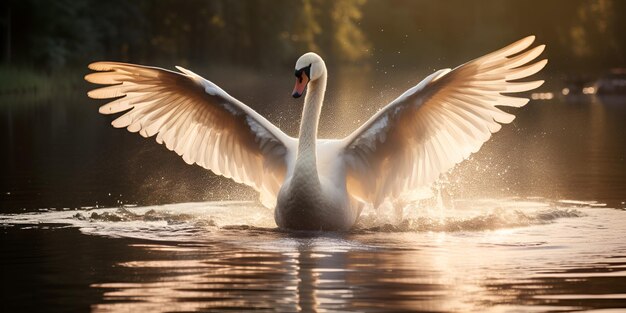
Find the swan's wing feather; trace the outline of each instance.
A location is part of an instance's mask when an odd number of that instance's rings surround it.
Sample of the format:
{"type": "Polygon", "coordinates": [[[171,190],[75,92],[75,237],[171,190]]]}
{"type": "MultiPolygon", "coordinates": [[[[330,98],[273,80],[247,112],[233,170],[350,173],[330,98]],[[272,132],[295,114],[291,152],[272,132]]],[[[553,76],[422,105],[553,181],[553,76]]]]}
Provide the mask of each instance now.
{"type": "Polygon", "coordinates": [[[99,113],[106,114],[125,112],[111,123],[116,128],[126,128],[132,132],[137,132],[144,137],[156,136],[156,141],[179,154],[187,164],[197,164],[216,173],[252,187],[261,193],[261,197],[266,205],[271,206],[285,175],[289,156],[295,145],[295,139],[288,136],[256,112],[228,94],[215,84],[184,68],[177,67],[182,73],[167,70],[159,68],[112,62],[97,62],[89,65],[90,69],[97,71],[86,75],[85,79],[90,82],[109,86],[93,90],[88,93],[89,97],[99,99],[119,98],[100,106],[99,113]]]}
{"type": "Polygon", "coordinates": [[[510,123],[514,116],[501,110],[496,106],[521,107],[527,103],[528,99],[503,95],[507,93],[528,91],[539,87],[544,81],[511,82],[535,74],[546,65],[547,60],[531,63],[544,49],[543,45],[526,50],[534,40],[534,36],[530,36],[501,49],[464,64],[452,70],[441,70],[432,74],[389,104],[353,133],[342,141],[344,158],[348,174],[347,182],[349,191],[353,196],[378,206],[386,197],[396,197],[422,186],[426,186],[438,178],[440,174],[447,171],[476,151],[505,123],[510,123]]]}

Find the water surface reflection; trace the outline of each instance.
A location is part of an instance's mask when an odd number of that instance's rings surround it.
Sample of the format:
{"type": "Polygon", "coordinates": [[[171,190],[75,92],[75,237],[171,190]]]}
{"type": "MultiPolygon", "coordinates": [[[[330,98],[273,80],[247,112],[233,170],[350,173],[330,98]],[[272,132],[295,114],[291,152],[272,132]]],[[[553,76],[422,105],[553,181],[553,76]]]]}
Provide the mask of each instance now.
{"type": "MultiPolygon", "coordinates": [[[[626,308],[626,245],[622,238],[626,230],[625,211],[579,206],[580,216],[555,219],[550,223],[495,230],[448,232],[398,232],[358,231],[350,233],[288,233],[266,228],[226,227],[211,230],[202,240],[152,241],[133,239],[119,239],[133,254],[110,251],[101,263],[78,263],[79,267],[92,267],[98,274],[89,284],[90,289],[101,292],[101,297],[92,298],[92,310],[98,312],[117,312],[133,310],[160,312],[211,310],[220,311],[244,311],[251,310],[297,312],[351,311],[368,312],[395,311],[446,312],[570,311],[594,308],[626,308]]],[[[68,280],[60,279],[60,285],[67,284],[68,280]]],[[[67,250],[58,253],[77,254],[67,250]]]]}

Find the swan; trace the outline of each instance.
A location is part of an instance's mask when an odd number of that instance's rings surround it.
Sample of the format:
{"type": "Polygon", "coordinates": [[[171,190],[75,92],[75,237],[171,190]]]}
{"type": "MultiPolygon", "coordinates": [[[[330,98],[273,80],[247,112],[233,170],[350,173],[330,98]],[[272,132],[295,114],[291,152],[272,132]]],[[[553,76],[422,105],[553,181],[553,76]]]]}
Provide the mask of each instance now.
{"type": "Polygon", "coordinates": [[[187,69],[177,66],[178,72],[155,67],[106,61],[89,64],[92,71],[84,77],[90,83],[109,85],[88,92],[89,98],[100,99],[117,98],[99,107],[101,114],[124,113],[112,122],[112,126],[139,133],[143,137],[156,136],[156,141],[179,154],[187,164],[195,164],[258,190],[262,205],[275,209],[275,222],[279,228],[298,230],[348,230],[354,225],[363,207],[367,205],[377,207],[386,200],[395,199],[417,188],[431,184],[442,174],[475,152],[504,124],[511,122],[515,116],[501,110],[496,106],[523,107],[529,99],[504,94],[529,91],[543,85],[543,80],[524,82],[517,81],[540,71],[547,63],[547,59],[533,62],[543,52],[545,45],[531,46],[536,37],[529,36],[507,46],[454,68],[435,71],[380,110],[351,134],[343,139],[317,139],[317,132],[328,76],[323,58],[312,52],[306,53],[297,60],[295,67],[296,82],[293,92],[295,99],[305,94],[299,138],[290,137],[262,116],[208,80],[187,69]]]}

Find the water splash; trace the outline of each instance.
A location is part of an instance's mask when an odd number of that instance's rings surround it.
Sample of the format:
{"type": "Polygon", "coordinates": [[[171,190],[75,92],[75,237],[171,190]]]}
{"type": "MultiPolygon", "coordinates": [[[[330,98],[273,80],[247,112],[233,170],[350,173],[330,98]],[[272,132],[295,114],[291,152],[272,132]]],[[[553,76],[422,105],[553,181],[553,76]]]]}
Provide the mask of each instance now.
{"type": "MultiPolygon", "coordinates": [[[[47,210],[31,213],[0,215],[0,223],[6,226],[17,225],[27,225],[24,227],[55,227],[49,225],[67,225],[79,228],[83,233],[114,237],[129,237],[153,240],[194,241],[205,239],[216,232],[233,231],[248,231],[277,232],[273,217],[273,211],[250,201],[219,201],[215,202],[185,203],[158,206],[138,207],[126,206],[119,208],[92,208],[76,210],[47,210]]],[[[564,200],[554,201],[542,199],[521,199],[517,198],[497,199],[481,199],[445,201],[439,196],[390,204],[385,208],[377,210],[366,209],[359,219],[352,233],[393,232],[473,232],[548,224],[563,218],[573,218],[585,216],[584,210],[603,205],[595,202],[564,200]]]]}
{"type": "Polygon", "coordinates": [[[500,208],[490,210],[486,210],[474,216],[457,217],[453,216],[434,217],[428,216],[403,218],[399,223],[387,223],[376,216],[364,216],[357,226],[357,229],[370,232],[422,232],[426,231],[443,232],[474,231],[480,231],[529,226],[546,224],[551,223],[560,218],[584,217],[584,213],[576,209],[570,208],[550,208],[530,211],[518,209],[512,210],[508,210],[500,208]]]}

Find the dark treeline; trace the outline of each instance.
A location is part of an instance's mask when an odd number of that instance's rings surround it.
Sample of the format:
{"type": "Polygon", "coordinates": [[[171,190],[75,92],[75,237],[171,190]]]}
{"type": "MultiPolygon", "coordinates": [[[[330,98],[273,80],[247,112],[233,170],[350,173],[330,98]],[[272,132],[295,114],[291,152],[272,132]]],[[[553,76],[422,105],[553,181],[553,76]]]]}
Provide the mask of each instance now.
{"type": "Polygon", "coordinates": [[[331,63],[336,62],[371,65],[378,68],[406,64],[424,67],[441,67],[461,62],[471,55],[478,55],[529,34],[536,34],[541,42],[549,44],[548,54],[552,68],[569,72],[584,71],[626,65],[626,1],[612,0],[559,0],[549,1],[527,0],[444,1],[378,0],[347,0],[343,1],[305,0],[206,1],[146,0],[6,0],[0,5],[2,32],[1,46],[4,64],[54,71],[63,68],[81,67],[93,60],[106,59],[167,66],[174,64],[204,66],[219,64],[259,67],[290,65],[301,53],[310,50],[320,53],[331,63]]]}

